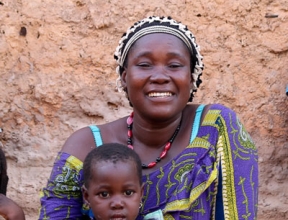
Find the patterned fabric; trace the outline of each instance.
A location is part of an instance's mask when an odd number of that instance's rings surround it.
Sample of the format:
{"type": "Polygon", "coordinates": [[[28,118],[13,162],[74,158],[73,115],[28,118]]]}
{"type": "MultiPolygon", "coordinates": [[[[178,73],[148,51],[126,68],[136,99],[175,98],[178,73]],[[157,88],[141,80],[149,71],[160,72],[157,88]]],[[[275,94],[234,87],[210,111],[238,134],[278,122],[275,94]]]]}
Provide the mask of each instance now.
{"type": "Polygon", "coordinates": [[[82,215],[81,210],[83,203],[81,188],[83,184],[83,169],[82,171],[83,163],[79,159],[66,153],[60,152],[58,154],[54,164],[52,172],[47,185],[42,191],[40,195],[41,197],[41,206],[39,219],[51,220],[64,219],[82,219],[82,215]]]}
{"type": "MultiPolygon", "coordinates": [[[[162,167],[148,175],[143,176],[143,182],[145,182],[143,204],[137,220],[146,219],[152,219],[147,217],[151,213],[155,213],[159,214],[159,210],[163,212],[164,219],[196,219],[206,220],[215,219],[216,200],[218,180],[222,180],[221,184],[225,219],[242,219],[246,220],[251,219],[256,219],[257,212],[258,192],[258,175],[257,150],[249,135],[233,111],[221,105],[212,105],[205,117],[199,130],[197,136],[189,146],[179,155],[162,167]]],[[[59,153],[57,158],[49,181],[47,187],[43,189],[41,201],[40,219],[64,219],[70,218],[77,219],[81,218],[81,212],[82,200],[80,188],[82,184],[82,172],[81,168],[82,164],[77,158],[64,153],[59,153]]]]}
{"type": "MultiPolygon", "coordinates": [[[[200,219],[202,220],[215,219],[216,196],[218,187],[218,175],[222,176],[222,193],[225,219],[255,219],[257,212],[258,190],[258,176],[257,151],[253,142],[234,112],[224,106],[218,105],[213,105],[207,113],[195,139],[184,151],[169,163],[149,175],[144,176],[143,182],[146,182],[145,193],[143,200],[143,207],[141,211],[141,216],[161,208],[165,219],[200,219]],[[221,163],[221,174],[219,171],[221,163]]],[[[140,215],[138,219],[143,219],[140,215]]]]}

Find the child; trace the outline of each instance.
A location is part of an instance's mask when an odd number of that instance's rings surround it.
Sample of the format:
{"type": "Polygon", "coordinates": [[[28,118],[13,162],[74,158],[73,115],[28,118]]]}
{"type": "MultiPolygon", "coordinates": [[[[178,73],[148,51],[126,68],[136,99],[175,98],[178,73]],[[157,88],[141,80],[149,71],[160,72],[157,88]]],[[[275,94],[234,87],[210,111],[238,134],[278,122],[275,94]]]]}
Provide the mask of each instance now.
{"type": "Polygon", "coordinates": [[[84,202],[91,208],[95,219],[120,219],[135,220],[138,214],[143,193],[142,172],[141,162],[139,156],[131,149],[124,145],[113,143],[104,144],[92,150],[87,156],[83,164],[84,178],[84,184],[82,188],[84,202]]]}
{"type": "Polygon", "coordinates": [[[0,147],[0,219],[19,220],[25,220],[24,212],[20,206],[12,200],[7,197],[6,196],[7,186],[8,182],[7,167],[6,158],[4,153],[0,147]]]}

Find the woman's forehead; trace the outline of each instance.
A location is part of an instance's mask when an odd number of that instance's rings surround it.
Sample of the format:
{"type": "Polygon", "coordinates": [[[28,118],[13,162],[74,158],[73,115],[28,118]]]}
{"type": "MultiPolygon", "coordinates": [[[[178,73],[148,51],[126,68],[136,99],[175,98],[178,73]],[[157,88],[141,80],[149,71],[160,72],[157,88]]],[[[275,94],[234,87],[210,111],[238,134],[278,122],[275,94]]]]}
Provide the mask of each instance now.
{"type": "Polygon", "coordinates": [[[150,51],[151,47],[153,49],[158,49],[156,48],[163,46],[161,45],[165,45],[167,49],[169,49],[173,48],[178,51],[184,49],[185,53],[189,53],[189,49],[182,40],[173,35],[165,33],[154,33],[143,36],[136,41],[135,41],[128,52],[129,55],[131,50],[140,50],[144,52],[150,51]]]}
{"type": "Polygon", "coordinates": [[[148,34],[143,36],[136,41],[134,42],[136,43],[140,41],[140,42],[142,41],[146,41],[150,42],[152,41],[156,41],[160,42],[164,40],[176,41],[184,43],[183,41],[174,35],[167,33],[150,33],[148,34]]]}

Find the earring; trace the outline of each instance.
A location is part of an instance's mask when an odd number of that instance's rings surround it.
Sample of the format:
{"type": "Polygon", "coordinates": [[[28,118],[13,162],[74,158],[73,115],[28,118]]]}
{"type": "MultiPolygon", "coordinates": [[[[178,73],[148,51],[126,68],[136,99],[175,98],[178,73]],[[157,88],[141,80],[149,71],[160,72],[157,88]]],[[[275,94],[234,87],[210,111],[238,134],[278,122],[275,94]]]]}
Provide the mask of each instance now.
{"type": "Polygon", "coordinates": [[[190,96],[188,100],[188,102],[192,102],[193,101],[194,93],[193,95],[194,90],[192,88],[190,91],[190,96]]]}
{"type": "Polygon", "coordinates": [[[87,201],[85,201],[83,205],[83,208],[86,210],[90,209],[90,203],[87,201]]]}
{"type": "Polygon", "coordinates": [[[140,201],[139,208],[140,209],[141,209],[143,205],[142,201],[141,203],[140,201]]]}
{"type": "Polygon", "coordinates": [[[121,80],[120,75],[116,80],[116,88],[118,91],[119,92],[123,92],[123,87],[121,83],[121,80]]]}
{"type": "Polygon", "coordinates": [[[129,100],[127,88],[122,87],[122,91],[125,93],[125,97],[129,100]]]}

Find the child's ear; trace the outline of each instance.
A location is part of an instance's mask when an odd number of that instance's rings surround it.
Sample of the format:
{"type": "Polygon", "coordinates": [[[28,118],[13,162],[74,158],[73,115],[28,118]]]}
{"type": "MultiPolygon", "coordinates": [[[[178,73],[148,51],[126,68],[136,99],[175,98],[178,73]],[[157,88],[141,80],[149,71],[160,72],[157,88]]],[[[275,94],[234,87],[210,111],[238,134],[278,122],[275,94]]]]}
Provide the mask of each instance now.
{"type": "Polygon", "coordinates": [[[86,188],[84,184],[81,188],[84,202],[87,204],[89,204],[89,196],[87,188],[86,188]]]}

